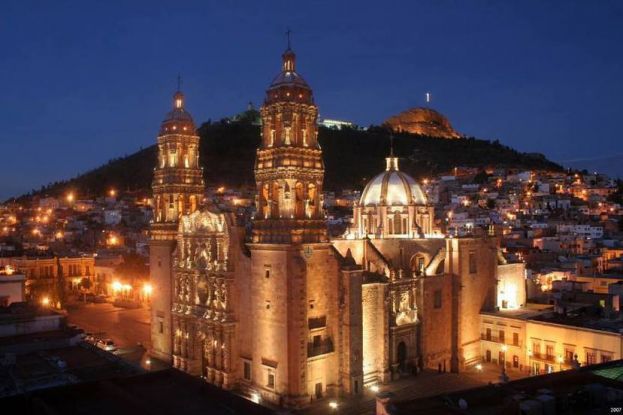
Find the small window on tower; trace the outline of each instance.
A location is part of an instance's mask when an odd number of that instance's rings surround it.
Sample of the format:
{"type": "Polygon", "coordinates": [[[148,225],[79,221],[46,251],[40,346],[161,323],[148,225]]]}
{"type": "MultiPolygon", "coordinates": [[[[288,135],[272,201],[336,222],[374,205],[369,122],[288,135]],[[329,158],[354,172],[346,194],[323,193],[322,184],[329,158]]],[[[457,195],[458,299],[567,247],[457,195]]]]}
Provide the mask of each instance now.
{"type": "Polygon", "coordinates": [[[265,278],[268,278],[266,279],[270,278],[270,271],[271,270],[267,269],[265,271],[265,278]]]}
{"type": "Polygon", "coordinates": [[[476,253],[473,251],[469,253],[469,272],[470,274],[474,274],[477,273],[477,262],[476,253]]]}
{"type": "Polygon", "coordinates": [[[245,380],[251,380],[251,362],[247,361],[244,361],[244,373],[243,375],[245,380]]]}
{"type": "Polygon", "coordinates": [[[439,309],[437,308],[441,308],[442,304],[442,291],[440,290],[435,290],[434,293],[434,308],[439,309]]]}

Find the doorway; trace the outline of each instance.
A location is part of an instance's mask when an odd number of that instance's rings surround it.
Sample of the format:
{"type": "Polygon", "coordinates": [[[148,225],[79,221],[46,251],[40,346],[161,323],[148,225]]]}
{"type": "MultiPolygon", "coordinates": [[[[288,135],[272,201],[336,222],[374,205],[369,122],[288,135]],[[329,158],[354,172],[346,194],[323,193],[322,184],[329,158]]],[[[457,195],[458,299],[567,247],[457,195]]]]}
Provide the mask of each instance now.
{"type": "Polygon", "coordinates": [[[321,399],[323,394],[322,387],[322,383],[316,383],[315,388],[315,396],[317,399],[321,399]]]}
{"type": "Polygon", "coordinates": [[[406,344],[402,341],[398,344],[397,353],[397,362],[399,366],[399,370],[402,372],[406,371],[407,355],[407,349],[406,344]]]}

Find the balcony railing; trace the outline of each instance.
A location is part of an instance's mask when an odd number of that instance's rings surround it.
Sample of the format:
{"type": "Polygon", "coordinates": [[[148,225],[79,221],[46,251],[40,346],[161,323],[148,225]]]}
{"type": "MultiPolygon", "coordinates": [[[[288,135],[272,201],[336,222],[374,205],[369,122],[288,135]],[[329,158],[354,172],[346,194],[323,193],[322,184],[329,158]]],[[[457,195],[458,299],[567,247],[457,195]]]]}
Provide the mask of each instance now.
{"type": "Polygon", "coordinates": [[[519,347],[523,346],[521,341],[515,342],[511,341],[510,342],[508,338],[502,338],[494,336],[488,336],[485,334],[481,334],[481,340],[491,341],[491,342],[503,344],[509,346],[514,346],[519,347]]]}
{"type": "Polygon", "coordinates": [[[333,343],[331,339],[327,338],[322,340],[319,342],[308,342],[308,357],[313,357],[321,355],[330,353],[334,351],[333,343]]]}
{"type": "Polygon", "coordinates": [[[534,359],[537,359],[543,361],[552,362],[556,362],[556,357],[553,355],[549,355],[545,353],[532,353],[532,356],[530,356],[534,359]]]}

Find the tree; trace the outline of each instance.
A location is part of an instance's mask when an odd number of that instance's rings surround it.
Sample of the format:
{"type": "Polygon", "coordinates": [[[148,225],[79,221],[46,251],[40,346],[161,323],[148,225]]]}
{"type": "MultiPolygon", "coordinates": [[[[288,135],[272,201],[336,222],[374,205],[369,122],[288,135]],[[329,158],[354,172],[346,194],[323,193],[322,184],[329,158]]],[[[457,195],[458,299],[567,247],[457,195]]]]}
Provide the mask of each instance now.
{"type": "Polygon", "coordinates": [[[480,184],[484,184],[488,182],[489,175],[483,170],[476,174],[474,178],[474,182],[480,184]]]}

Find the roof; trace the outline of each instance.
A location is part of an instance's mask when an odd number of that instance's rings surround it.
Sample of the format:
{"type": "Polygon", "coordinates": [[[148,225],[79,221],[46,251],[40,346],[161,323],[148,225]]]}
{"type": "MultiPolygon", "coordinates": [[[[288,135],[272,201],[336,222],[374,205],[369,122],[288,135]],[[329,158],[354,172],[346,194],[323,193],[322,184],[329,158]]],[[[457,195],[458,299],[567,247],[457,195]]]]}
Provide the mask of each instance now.
{"type": "Polygon", "coordinates": [[[360,200],[361,206],[376,206],[380,205],[397,206],[404,206],[414,204],[427,205],[427,198],[419,185],[412,177],[398,169],[398,159],[394,157],[387,157],[387,169],[373,178],[366,186],[363,191],[360,200]]]}
{"type": "Polygon", "coordinates": [[[174,369],[169,369],[161,371],[121,378],[70,385],[43,390],[0,400],[0,405],[5,413],[28,413],[34,415],[56,413],[69,415],[73,414],[106,415],[135,415],[140,414],[165,415],[233,415],[238,414],[253,415],[274,414],[271,409],[258,405],[244,398],[210,384],[198,378],[174,369]]]}

